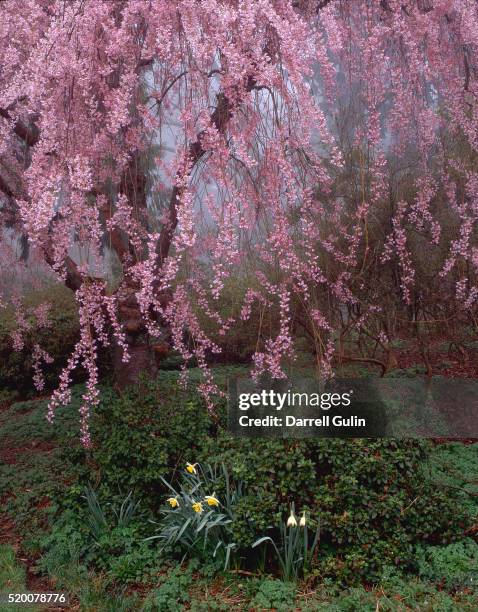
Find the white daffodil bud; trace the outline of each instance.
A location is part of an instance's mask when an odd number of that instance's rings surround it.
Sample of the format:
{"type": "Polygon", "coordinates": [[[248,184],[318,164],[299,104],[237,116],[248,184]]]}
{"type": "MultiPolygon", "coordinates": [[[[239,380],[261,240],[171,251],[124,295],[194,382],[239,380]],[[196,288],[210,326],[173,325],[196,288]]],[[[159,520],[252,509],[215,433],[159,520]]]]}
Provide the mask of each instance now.
{"type": "Polygon", "coordinates": [[[296,527],[297,525],[297,521],[294,515],[291,513],[287,521],[287,526],[290,527],[296,527]]]}
{"type": "Polygon", "coordinates": [[[300,527],[305,527],[306,525],[306,519],[305,512],[303,512],[303,514],[301,518],[299,523],[300,527]]]}

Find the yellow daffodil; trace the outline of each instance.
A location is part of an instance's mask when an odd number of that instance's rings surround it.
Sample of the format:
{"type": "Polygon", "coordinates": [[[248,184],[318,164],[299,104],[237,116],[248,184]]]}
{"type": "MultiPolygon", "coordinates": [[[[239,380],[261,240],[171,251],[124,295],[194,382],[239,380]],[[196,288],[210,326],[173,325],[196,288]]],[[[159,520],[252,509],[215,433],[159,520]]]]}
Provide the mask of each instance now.
{"type": "Polygon", "coordinates": [[[194,464],[188,463],[186,465],[186,471],[192,474],[196,474],[197,472],[196,467],[197,463],[194,464]]]}
{"type": "Polygon", "coordinates": [[[219,506],[219,500],[214,496],[205,496],[205,500],[209,506],[219,506]]]}
{"type": "Polygon", "coordinates": [[[201,513],[203,510],[202,503],[200,502],[194,502],[192,505],[193,510],[197,513],[201,513]]]}
{"type": "Polygon", "coordinates": [[[303,514],[301,518],[299,523],[300,527],[305,527],[306,525],[306,516],[304,511],[303,514]]]}
{"type": "Polygon", "coordinates": [[[179,502],[177,498],[178,497],[171,497],[167,499],[167,503],[169,503],[172,508],[175,508],[179,506],[179,502]]]}
{"type": "Polygon", "coordinates": [[[291,513],[287,521],[287,526],[290,527],[296,527],[297,525],[297,521],[295,517],[292,512],[291,513]]]}

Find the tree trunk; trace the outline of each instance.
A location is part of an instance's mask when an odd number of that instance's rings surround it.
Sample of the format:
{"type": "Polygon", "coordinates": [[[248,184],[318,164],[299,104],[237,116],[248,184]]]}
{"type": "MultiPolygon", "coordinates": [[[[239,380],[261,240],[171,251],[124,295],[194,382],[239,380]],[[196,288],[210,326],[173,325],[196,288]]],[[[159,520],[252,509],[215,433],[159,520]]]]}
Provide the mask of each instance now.
{"type": "Polygon", "coordinates": [[[122,360],[123,354],[123,350],[115,340],[113,350],[113,363],[115,382],[116,387],[123,389],[127,386],[137,382],[142,374],[152,378],[157,372],[157,365],[154,348],[147,340],[140,336],[132,337],[128,337],[130,359],[127,363],[122,360]]]}
{"type": "Polygon", "coordinates": [[[137,382],[141,374],[151,377],[156,375],[160,361],[169,353],[170,344],[166,328],[161,342],[153,343],[150,338],[144,325],[141,313],[135,296],[136,288],[128,285],[121,293],[119,300],[118,319],[125,333],[130,358],[127,362],[123,361],[123,349],[115,339],[113,346],[113,364],[116,386],[121,389],[129,385],[137,382]]]}

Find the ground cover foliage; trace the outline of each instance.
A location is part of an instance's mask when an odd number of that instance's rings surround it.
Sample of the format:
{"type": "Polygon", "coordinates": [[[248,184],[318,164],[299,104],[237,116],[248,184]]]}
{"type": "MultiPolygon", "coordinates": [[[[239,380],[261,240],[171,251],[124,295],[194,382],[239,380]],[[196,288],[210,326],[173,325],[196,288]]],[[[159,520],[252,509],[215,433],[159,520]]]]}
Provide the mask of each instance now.
{"type": "MultiPolygon", "coordinates": [[[[55,428],[44,419],[47,399],[17,402],[3,408],[0,417],[1,454],[0,483],[3,510],[2,581],[22,580],[22,558],[29,558],[27,573],[70,592],[80,610],[248,609],[359,610],[383,610],[428,609],[433,610],[476,609],[478,599],[475,590],[478,562],[476,535],[478,453],[475,446],[452,443],[435,446],[426,441],[364,440],[244,440],[231,438],[224,427],[225,406],[212,418],[193,386],[183,390],[177,383],[178,371],[171,370],[120,393],[107,383],[102,390],[102,402],[92,420],[93,447],[87,450],[79,443],[75,410],[61,409],[55,428]],[[217,538],[212,530],[192,548],[181,537],[172,544],[158,539],[165,510],[176,510],[166,501],[175,497],[167,485],[180,492],[181,481],[190,477],[201,479],[207,465],[219,466],[214,480],[204,480],[205,492],[221,503],[218,508],[202,499],[204,513],[225,512],[227,488],[236,492],[227,542],[234,544],[228,568],[224,571],[224,556],[215,553],[217,538]],[[300,564],[297,581],[285,581],[273,545],[251,546],[261,537],[270,536],[281,550],[280,527],[288,519],[292,502],[298,523],[304,512],[312,532],[320,520],[320,540],[311,564],[305,573],[300,564]],[[187,471],[187,465],[195,466],[196,475],[187,471]]],[[[221,366],[216,371],[221,384],[242,370],[236,366],[221,366]]],[[[73,405],[80,406],[83,386],[74,386],[73,405]]]]}

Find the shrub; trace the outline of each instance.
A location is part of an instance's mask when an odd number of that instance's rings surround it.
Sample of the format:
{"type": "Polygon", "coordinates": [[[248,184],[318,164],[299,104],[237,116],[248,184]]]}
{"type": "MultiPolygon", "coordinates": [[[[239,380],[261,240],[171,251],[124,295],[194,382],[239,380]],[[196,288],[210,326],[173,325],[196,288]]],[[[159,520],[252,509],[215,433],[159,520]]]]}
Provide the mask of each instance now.
{"type": "Polygon", "coordinates": [[[413,544],[420,541],[443,543],[451,541],[463,532],[463,528],[470,525],[470,520],[452,493],[436,488],[424,474],[430,448],[428,442],[415,440],[367,439],[345,440],[332,439],[298,440],[253,440],[235,439],[221,430],[216,439],[210,439],[203,452],[205,457],[214,456],[225,464],[235,478],[243,480],[251,498],[261,502],[245,504],[237,508],[234,538],[241,546],[248,547],[252,539],[264,535],[264,527],[272,528],[270,534],[277,536],[277,527],[293,501],[321,520],[321,541],[316,573],[321,576],[335,576],[353,584],[361,579],[376,580],[384,565],[409,566],[413,557],[413,544]]]}
{"type": "Polygon", "coordinates": [[[53,362],[43,369],[45,380],[45,388],[50,389],[58,385],[58,377],[74,347],[79,335],[79,325],[73,293],[60,285],[52,285],[49,289],[42,292],[33,292],[25,296],[24,301],[26,308],[48,301],[51,305],[49,312],[50,327],[37,329],[33,328],[31,333],[27,333],[24,338],[25,342],[24,348],[20,351],[13,350],[11,334],[15,330],[16,326],[12,310],[0,310],[0,388],[13,389],[22,396],[26,396],[34,392],[32,363],[32,351],[34,343],[38,343],[52,358],[53,362]]]}
{"type": "Polygon", "coordinates": [[[215,425],[207,415],[207,411],[200,398],[177,386],[177,372],[164,372],[160,385],[147,381],[120,394],[108,387],[103,390],[101,403],[91,421],[91,426],[94,448],[89,453],[77,446],[65,450],[71,461],[88,466],[83,478],[98,482],[98,489],[102,497],[112,502],[120,500],[120,491],[132,491],[135,497],[142,500],[142,506],[146,509],[157,510],[162,501],[161,495],[166,488],[160,477],[175,478],[179,468],[192,459],[205,438],[213,433],[215,425]]]}

